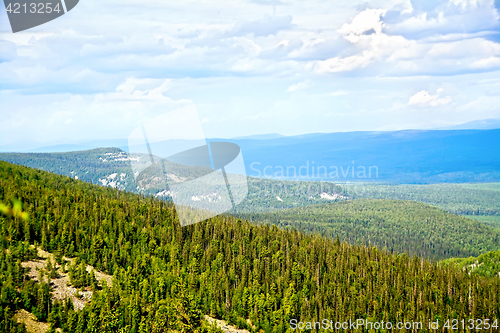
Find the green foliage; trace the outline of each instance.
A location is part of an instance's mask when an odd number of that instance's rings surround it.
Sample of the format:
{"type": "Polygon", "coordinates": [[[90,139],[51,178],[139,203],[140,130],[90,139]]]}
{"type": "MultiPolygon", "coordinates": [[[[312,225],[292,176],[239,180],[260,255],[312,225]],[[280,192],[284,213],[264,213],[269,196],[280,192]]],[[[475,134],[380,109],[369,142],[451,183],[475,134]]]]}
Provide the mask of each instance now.
{"type": "Polygon", "coordinates": [[[87,265],[83,262],[76,258],[73,263],[69,268],[69,276],[71,285],[76,288],[80,288],[90,286],[93,291],[97,288],[97,281],[95,277],[95,273],[92,271],[87,271],[87,265]]]}
{"type": "Polygon", "coordinates": [[[20,309],[25,309],[34,314],[39,320],[46,320],[50,309],[50,292],[48,284],[38,283],[31,280],[26,276],[25,269],[22,267],[20,259],[4,249],[0,249],[0,332],[25,332],[24,325],[18,325],[13,318],[14,313],[20,309]]]}
{"type": "Polygon", "coordinates": [[[14,318],[13,319],[13,314],[11,308],[7,306],[0,305],[0,332],[3,333],[25,333],[27,332],[25,326],[22,324],[18,324],[14,318]]]}
{"type": "MultiPolygon", "coordinates": [[[[101,187],[44,172],[0,162],[0,202],[16,197],[23,201],[30,216],[29,221],[4,216],[0,218],[3,253],[7,257],[7,249],[22,241],[38,242],[43,249],[70,257],[79,257],[81,261],[113,275],[113,284],[94,292],[90,303],[77,312],[66,303],[50,303],[50,296],[44,284],[26,293],[27,303],[40,319],[49,321],[54,328],[60,327],[65,332],[206,332],[211,329],[200,322],[201,314],[208,314],[240,326],[248,318],[258,330],[269,332],[286,332],[289,326],[288,319],[294,318],[300,321],[316,321],[327,318],[343,321],[353,318],[370,318],[387,321],[427,320],[437,318],[500,318],[500,279],[483,277],[416,257],[384,251],[372,246],[350,244],[315,234],[307,234],[266,225],[253,225],[230,216],[223,216],[182,228],[177,221],[173,205],[167,202],[101,187]]],[[[23,299],[9,281],[19,278],[15,268],[21,266],[10,259],[10,267],[2,268],[2,300],[12,308],[21,306],[23,299]]],[[[482,235],[480,227],[464,219],[473,236],[482,235]]],[[[420,208],[409,205],[407,215],[422,213],[429,208],[424,205],[420,208]]],[[[436,209],[429,218],[444,223],[441,210],[436,209]]],[[[379,209],[389,211],[399,204],[392,201],[389,207],[379,209]]],[[[492,239],[481,239],[488,247],[492,239]]]]}
{"type": "Polygon", "coordinates": [[[9,247],[9,252],[12,257],[12,258],[17,259],[21,261],[26,261],[37,258],[37,252],[34,246],[32,246],[26,241],[20,241],[18,242],[12,242],[10,246],[9,247]]]}
{"type": "Polygon", "coordinates": [[[463,257],[475,255],[500,248],[500,233],[479,222],[451,214],[434,207],[416,202],[372,199],[368,200],[360,199],[336,203],[302,207],[288,210],[255,214],[248,214],[240,216],[255,222],[275,224],[285,228],[289,227],[322,234],[331,237],[338,237],[353,244],[365,244],[381,248],[385,247],[392,252],[405,252],[411,255],[417,255],[436,260],[452,257],[463,257]]]}
{"type": "MultiPolygon", "coordinates": [[[[330,182],[308,181],[291,181],[248,177],[248,195],[243,202],[238,205],[233,213],[250,213],[271,211],[356,198],[405,200],[422,202],[459,215],[484,216],[500,216],[500,183],[462,184],[433,184],[425,185],[403,184],[352,183],[340,185],[330,182]]],[[[77,176],[82,180],[102,185],[113,186],[119,189],[148,195],[154,195],[165,189],[165,179],[157,180],[160,168],[158,164],[144,170],[135,183],[130,163],[130,157],[144,161],[149,161],[150,157],[145,155],[129,156],[119,148],[102,148],[84,151],[61,153],[0,153],[0,160],[53,172],[73,178],[77,176]],[[109,178],[113,173],[117,176],[113,182],[109,178]]],[[[201,167],[186,167],[163,161],[163,163],[170,163],[168,169],[181,178],[188,180],[210,172],[201,167]]]]}
{"type": "Polygon", "coordinates": [[[84,151],[61,153],[0,153],[0,160],[52,172],[72,178],[78,177],[79,179],[96,184],[102,184],[102,180],[110,181],[107,177],[115,172],[119,178],[115,181],[115,186],[121,189],[131,191],[135,189],[135,184],[134,179],[127,154],[120,149],[116,148],[100,148],[84,151]],[[125,175],[122,180],[121,174],[125,175]]]}
{"type": "Polygon", "coordinates": [[[463,258],[454,258],[442,261],[444,265],[452,265],[457,267],[469,273],[476,274],[487,277],[496,277],[500,278],[500,251],[490,251],[492,252],[485,253],[477,257],[463,258]]]}
{"type": "Polygon", "coordinates": [[[293,208],[310,205],[346,200],[347,198],[342,187],[333,183],[327,182],[299,181],[291,181],[266,179],[247,177],[248,187],[248,196],[230,213],[248,213],[263,212],[293,208]]]}
{"type": "Polygon", "coordinates": [[[50,279],[55,279],[57,276],[56,266],[55,265],[49,257],[47,260],[45,269],[50,279]]]}
{"type": "Polygon", "coordinates": [[[468,215],[467,217],[481,222],[494,228],[495,229],[500,230],[500,216],[478,215],[468,215]]]}
{"type": "Polygon", "coordinates": [[[344,190],[346,194],[353,198],[365,198],[407,200],[422,202],[442,209],[455,214],[464,215],[489,215],[496,216],[500,215],[500,183],[466,184],[441,184],[419,185],[407,185],[373,184],[366,183],[358,184],[352,183],[344,186],[344,190]]]}

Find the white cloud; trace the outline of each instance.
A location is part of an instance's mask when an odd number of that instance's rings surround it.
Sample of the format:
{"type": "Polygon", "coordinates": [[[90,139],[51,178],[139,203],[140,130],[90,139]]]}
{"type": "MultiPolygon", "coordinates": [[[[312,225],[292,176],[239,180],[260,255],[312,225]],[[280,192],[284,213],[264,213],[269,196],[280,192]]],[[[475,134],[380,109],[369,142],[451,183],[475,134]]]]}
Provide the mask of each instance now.
{"type": "Polygon", "coordinates": [[[331,73],[349,71],[359,68],[365,67],[372,62],[375,57],[374,52],[370,51],[364,51],[361,55],[357,55],[348,57],[337,57],[322,61],[317,62],[315,67],[315,71],[319,73],[331,73]]]}
{"type": "Polygon", "coordinates": [[[494,0],[450,0],[450,3],[463,9],[474,9],[480,6],[489,5],[493,5],[494,0]]]}
{"type": "Polygon", "coordinates": [[[311,84],[307,81],[303,81],[305,82],[300,82],[296,84],[291,85],[286,91],[289,92],[294,92],[294,91],[307,89],[310,85],[311,84]]]}
{"type": "Polygon", "coordinates": [[[413,31],[426,30],[430,30],[434,28],[437,28],[446,24],[447,20],[445,17],[443,12],[441,12],[435,17],[429,17],[428,12],[422,12],[424,13],[417,14],[405,20],[400,23],[388,27],[387,31],[393,33],[403,33],[413,31]]]}
{"type": "Polygon", "coordinates": [[[335,91],[328,94],[330,96],[340,96],[349,94],[349,91],[343,90],[337,90],[339,91],[335,91]]]}
{"type": "MultiPolygon", "coordinates": [[[[422,73],[448,75],[477,70],[490,70],[498,68],[500,56],[500,44],[486,39],[493,33],[487,31],[470,33],[453,33],[445,35],[439,35],[419,40],[406,38],[402,35],[394,34],[394,30],[401,31],[402,24],[410,31],[432,29],[447,24],[448,15],[441,11],[429,18],[427,12],[414,13],[399,23],[385,23],[384,20],[387,10],[366,9],[355,16],[350,22],[345,24],[338,30],[352,45],[339,55],[324,60],[316,61],[311,67],[317,73],[334,73],[354,71],[380,75],[418,75],[422,73]]],[[[472,15],[488,4],[480,3],[471,7],[472,15]]],[[[392,21],[395,15],[391,13],[392,21]]]]}
{"type": "Polygon", "coordinates": [[[492,56],[493,57],[484,58],[476,61],[471,64],[472,67],[477,68],[484,68],[488,69],[491,68],[500,67],[500,57],[496,57],[492,56]]]}
{"type": "Polygon", "coordinates": [[[101,93],[96,95],[90,106],[100,108],[104,105],[108,105],[112,104],[115,109],[119,109],[121,104],[125,110],[130,106],[145,109],[149,108],[156,111],[162,108],[170,109],[186,105],[191,103],[189,100],[183,99],[177,101],[163,94],[172,87],[172,80],[153,79],[147,78],[143,79],[129,78],[117,87],[115,92],[101,93]]]}
{"type": "Polygon", "coordinates": [[[428,91],[423,90],[418,92],[409,98],[408,104],[409,106],[428,107],[435,107],[445,105],[451,102],[451,97],[447,96],[443,98],[439,98],[443,90],[441,87],[434,95],[430,95],[428,91]]]}
{"type": "MultiPolygon", "coordinates": [[[[232,2],[186,0],[181,2],[154,0],[146,3],[135,0],[111,0],[98,4],[88,0],[75,8],[70,15],[22,33],[0,33],[0,115],[4,121],[0,124],[0,144],[29,137],[48,138],[61,129],[67,136],[94,137],[119,133],[118,129],[136,125],[143,117],[194,102],[208,127],[222,125],[212,130],[215,136],[252,134],[254,130],[274,132],[334,131],[339,123],[322,121],[329,113],[346,121],[341,125],[349,130],[377,128],[390,124],[395,113],[401,116],[397,124],[406,124],[408,113],[401,109],[447,105],[443,110],[457,110],[462,106],[479,100],[482,95],[499,95],[495,86],[476,83],[482,80],[493,80],[500,72],[499,16],[493,1],[428,1],[392,0],[366,4],[349,1],[286,1],[264,0],[232,2]],[[283,123],[278,130],[268,111],[280,105],[277,116],[286,117],[293,108],[293,121],[283,123]],[[397,104],[400,108],[390,116],[386,110],[397,104]],[[266,120],[250,123],[241,120],[254,117],[266,120]],[[319,110],[313,119],[304,110],[319,110]],[[441,86],[452,99],[435,90],[441,86]],[[107,126],[95,126],[97,119],[107,126]]],[[[411,125],[434,121],[450,122],[451,114],[437,114],[442,108],[436,108],[434,113],[413,112],[411,125]],[[424,113],[428,118],[418,119],[424,113]]],[[[497,99],[488,99],[488,106],[498,105],[497,99]]]]}
{"type": "Polygon", "coordinates": [[[56,94],[36,96],[20,96],[14,93],[2,95],[3,103],[0,114],[0,131],[5,137],[2,143],[10,143],[10,138],[17,138],[21,132],[24,140],[30,139],[42,143],[48,143],[60,141],[67,142],[87,140],[94,138],[125,138],[130,130],[142,123],[146,120],[174,109],[193,104],[189,99],[174,99],[164,95],[172,85],[171,80],[130,78],[120,84],[114,92],[101,93],[93,95],[67,94],[56,94]],[[10,95],[11,102],[7,104],[5,97],[10,95]],[[13,108],[17,112],[7,112],[13,108]]]}
{"type": "Polygon", "coordinates": [[[414,57],[414,42],[409,41],[401,36],[389,36],[382,32],[384,25],[381,18],[388,11],[380,9],[367,9],[354,17],[352,21],[343,25],[338,31],[343,34],[344,38],[356,46],[357,54],[346,56],[345,57],[339,56],[322,61],[318,61],[314,66],[315,73],[327,73],[344,72],[364,68],[376,61],[385,59],[392,61],[399,57],[403,58],[411,52],[414,57]]]}
{"type": "Polygon", "coordinates": [[[357,42],[361,37],[363,35],[368,33],[369,34],[373,33],[378,34],[382,34],[383,23],[380,18],[385,14],[387,10],[381,9],[368,9],[355,16],[351,23],[345,24],[339,30],[340,33],[344,35],[345,38],[353,43],[357,42]]]}
{"type": "Polygon", "coordinates": [[[390,36],[382,33],[383,25],[381,18],[386,11],[380,10],[368,9],[358,14],[349,24],[344,24],[339,31],[343,34],[345,39],[356,46],[357,54],[346,56],[338,56],[323,61],[319,61],[315,64],[314,68],[317,73],[330,73],[351,71],[357,69],[363,68],[376,61],[386,59],[389,61],[393,61],[398,53],[402,57],[411,52],[414,58],[414,42],[407,40],[401,36],[390,36]],[[409,51],[410,47],[413,50],[409,51]]]}
{"type": "MultiPolygon", "coordinates": [[[[498,31],[499,25],[499,15],[493,0],[452,0],[447,2],[442,1],[414,2],[415,10],[409,15],[400,15],[398,18],[393,16],[390,23],[386,22],[385,29],[386,33],[393,35],[398,34],[402,35],[410,39],[419,39],[457,33],[465,34],[488,30],[494,31],[498,31]]],[[[403,14],[402,10],[399,14],[403,14]]]]}

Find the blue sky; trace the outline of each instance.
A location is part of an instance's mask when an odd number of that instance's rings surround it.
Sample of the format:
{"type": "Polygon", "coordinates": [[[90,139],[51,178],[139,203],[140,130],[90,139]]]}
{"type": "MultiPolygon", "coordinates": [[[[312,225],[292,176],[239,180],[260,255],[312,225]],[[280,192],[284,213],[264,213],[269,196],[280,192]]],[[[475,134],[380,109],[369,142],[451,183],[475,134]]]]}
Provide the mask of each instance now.
{"type": "Polygon", "coordinates": [[[231,1],[103,1],[82,0],[71,12],[51,22],[24,32],[12,34],[4,8],[0,12],[0,147],[23,149],[47,145],[108,139],[125,138],[140,124],[167,111],[194,104],[198,111],[205,134],[210,137],[232,137],[275,132],[287,135],[321,132],[373,130],[427,129],[447,126],[475,120],[500,117],[500,27],[498,6],[493,1],[471,0],[429,1],[281,1],[277,0],[231,1]]]}

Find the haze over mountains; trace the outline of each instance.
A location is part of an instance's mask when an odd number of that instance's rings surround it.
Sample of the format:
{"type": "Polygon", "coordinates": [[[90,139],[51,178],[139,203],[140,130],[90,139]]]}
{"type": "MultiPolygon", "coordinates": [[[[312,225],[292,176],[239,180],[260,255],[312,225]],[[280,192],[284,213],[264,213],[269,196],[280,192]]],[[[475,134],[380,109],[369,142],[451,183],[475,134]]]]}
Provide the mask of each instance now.
{"type": "MultiPolygon", "coordinates": [[[[451,182],[494,182],[500,180],[500,157],[499,151],[500,129],[491,130],[411,130],[388,132],[368,132],[318,133],[288,137],[273,135],[274,138],[207,139],[211,142],[222,141],[237,143],[242,150],[247,176],[294,180],[324,180],[340,182],[353,181],[416,183],[451,182]]],[[[66,145],[53,147],[52,151],[60,150],[75,151],[89,148],[93,145],[113,146],[127,152],[127,140],[108,140],[79,145],[66,145]]],[[[164,146],[167,152],[169,146],[177,146],[189,143],[182,140],[176,140],[157,145],[164,146]]],[[[49,148],[40,150],[51,151],[49,148]]]]}
{"type": "Polygon", "coordinates": [[[499,129],[500,127],[500,119],[492,118],[494,119],[489,119],[477,120],[469,122],[462,124],[440,128],[437,129],[446,130],[452,130],[473,129],[499,129]]]}
{"type": "Polygon", "coordinates": [[[269,140],[232,140],[241,146],[244,157],[248,176],[286,179],[309,180],[364,181],[434,182],[498,181],[500,163],[499,154],[500,130],[469,130],[435,131],[412,130],[392,132],[363,132],[315,134],[269,140]]]}
{"type": "MultiPolygon", "coordinates": [[[[125,137],[121,139],[97,140],[78,142],[39,146],[33,145],[29,148],[20,148],[19,146],[11,145],[0,145],[0,152],[63,152],[87,150],[91,149],[109,147],[114,147],[119,148],[125,151],[128,151],[128,141],[125,137]]],[[[461,124],[437,128],[430,130],[479,130],[500,129],[500,118],[494,118],[492,119],[487,119],[477,120],[461,124]]],[[[267,134],[259,134],[244,136],[240,136],[225,140],[245,140],[249,139],[254,140],[269,140],[281,138],[286,138],[301,137],[311,135],[332,134],[334,133],[314,133],[302,135],[287,136],[277,133],[269,133],[267,134]]],[[[337,132],[340,133],[350,133],[348,132],[337,132]]]]}

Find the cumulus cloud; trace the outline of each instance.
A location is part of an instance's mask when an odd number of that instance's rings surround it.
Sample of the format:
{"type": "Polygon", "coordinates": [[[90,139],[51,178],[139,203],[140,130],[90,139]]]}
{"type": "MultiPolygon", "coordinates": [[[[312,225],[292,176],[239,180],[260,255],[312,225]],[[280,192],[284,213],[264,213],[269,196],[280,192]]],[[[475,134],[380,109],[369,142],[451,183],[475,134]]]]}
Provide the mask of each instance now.
{"type": "MultiPolygon", "coordinates": [[[[111,119],[124,118],[135,127],[140,115],[196,101],[205,107],[207,119],[229,119],[221,130],[249,131],[250,126],[240,127],[241,117],[252,117],[256,109],[266,115],[268,106],[283,98],[283,114],[293,107],[302,127],[307,122],[313,132],[319,130],[313,120],[300,117],[299,99],[307,100],[312,109],[332,112],[332,95],[346,120],[353,110],[387,110],[397,101],[400,108],[431,107],[435,105],[452,105],[442,91],[419,91],[428,86],[442,87],[453,99],[454,110],[486,94],[498,94],[498,86],[471,86],[470,80],[495,79],[500,68],[499,17],[493,1],[465,0],[422,1],[402,0],[357,5],[350,2],[307,1],[261,0],[237,2],[204,1],[195,3],[154,0],[148,4],[135,0],[127,0],[125,4],[112,0],[100,4],[97,13],[93,4],[75,8],[71,15],[25,32],[0,34],[0,113],[18,131],[0,127],[0,141],[22,137],[17,123],[38,121],[54,131],[52,124],[63,124],[73,131],[101,113],[108,126],[121,126],[128,123],[111,119]],[[361,85],[365,91],[377,90],[359,99],[361,85]],[[227,117],[222,110],[233,110],[234,117],[227,117]],[[20,116],[11,118],[10,113],[20,116]]],[[[383,125],[383,111],[372,111],[380,114],[379,126],[383,125]]],[[[371,127],[374,120],[368,114],[366,123],[371,127]]],[[[30,129],[33,134],[39,131],[34,124],[30,129]]],[[[495,98],[487,102],[494,106],[495,98]]]]}
{"type": "Polygon", "coordinates": [[[442,98],[440,96],[443,90],[440,87],[434,95],[430,95],[428,91],[423,90],[418,92],[409,98],[408,104],[409,106],[426,107],[435,107],[445,105],[451,102],[451,97],[447,96],[442,98]]]}
{"type": "MultiPolygon", "coordinates": [[[[444,5],[436,4],[442,10],[436,15],[429,16],[427,12],[422,12],[424,7],[418,6],[415,14],[407,8],[399,7],[400,23],[386,23],[384,18],[395,14],[383,9],[366,9],[359,13],[349,22],[342,25],[338,32],[342,34],[343,38],[351,43],[350,51],[327,59],[318,61],[311,67],[318,73],[334,73],[364,70],[365,73],[388,75],[415,75],[428,74],[453,75],[476,71],[493,70],[499,67],[500,55],[500,44],[485,38],[493,33],[488,31],[469,33],[459,33],[439,34],[421,39],[407,38],[402,34],[397,34],[403,25],[411,31],[427,30],[437,32],[442,25],[448,27],[447,20],[451,17],[477,17],[477,11],[481,12],[486,6],[491,6],[491,2],[474,1],[466,4],[461,3],[444,5]],[[459,5],[469,10],[458,16],[455,7],[459,5]]],[[[488,22],[490,27],[494,27],[497,23],[488,22]]],[[[395,18],[391,18],[388,22],[393,22],[395,18]]],[[[431,6],[429,10],[437,10],[431,6]]]]}
{"type": "Polygon", "coordinates": [[[127,136],[129,131],[146,120],[174,109],[193,104],[189,99],[174,99],[165,95],[173,84],[172,80],[167,80],[151,78],[128,78],[116,87],[115,91],[101,93],[93,95],[75,94],[56,94],[35,96],[31,95],[21,97],[17,94],[11,94],[10,101],[5,99],[10,95],[2,94],[3,101],[0,116],[3,120],[0,124],[0,131],[5,137],[2,143],[9,143],[10,138],[16,139],[18,133],[23,133],[23,140],[28,139],[47,143],[59,141],[78,141],[92,138],[123,138],[127,136]],[[7,112],[13,109],[17,112],[7,112]]]}
{"type": "Polygon", "coordinates": [[[385,32],[392,35],[397,34],[410,39],[420,39],[440,35],[445,35],[455,33],[475,33],[479,31],[490,30],[495,31],[500,27],[498,10],[495,7],[494,0],[453,0],[449,1],[412,1],[413,9],[410,13],[406,13],[399,8],[395,8],[389,11],[384,18],[385,28],[385,32]]]}
{"type": "Polygon", "coordinates": [[[351,23],[347,23],[343,25],[339,31],[348,40],[354,43],[358,41],[362,35],[374,33],[377,34],[382,34],[383,21],[382,23],[381,18],[387,11],[383,9],[367,9],[355,16],[351,23]]]}
{"type": "Polygon", "coordinates": [[[322,61],[318,61],[314,67],[315,71],[319,73],[331,72],[330,73],[349,71],[359,68],[365,67],[380,56],[380,44],[384,44],[383,39],[387,39],[386,35],[382,34],[382,30],[383,24],[380,17],[385,14],[386,10],[366,9],[354,17],[351,22],[343,25],[338,31],[348,41],[353,44],[368,44],[368,47],[364,46],[360,53],[344,57],[338,56],[322,61]]]}
{"type": "Polygon", "coordinates": [[[383,59],[387,59],[396,53],[406,49],[410,48],[412,43],[400,36],[389,36],[383,33],[383,23],[380,18],[385,14],[385,10],[366,9],[354,17],[351,22],[343,25],[339,31],[347,41],[356,46],[355,51],[357,54],[346,56],[338,56],[322,61],[318,61],[314,67],[315,71],[319,73],[330,73],[351,71],[357,69],[364,68],[375,61],[383,59]]]}

